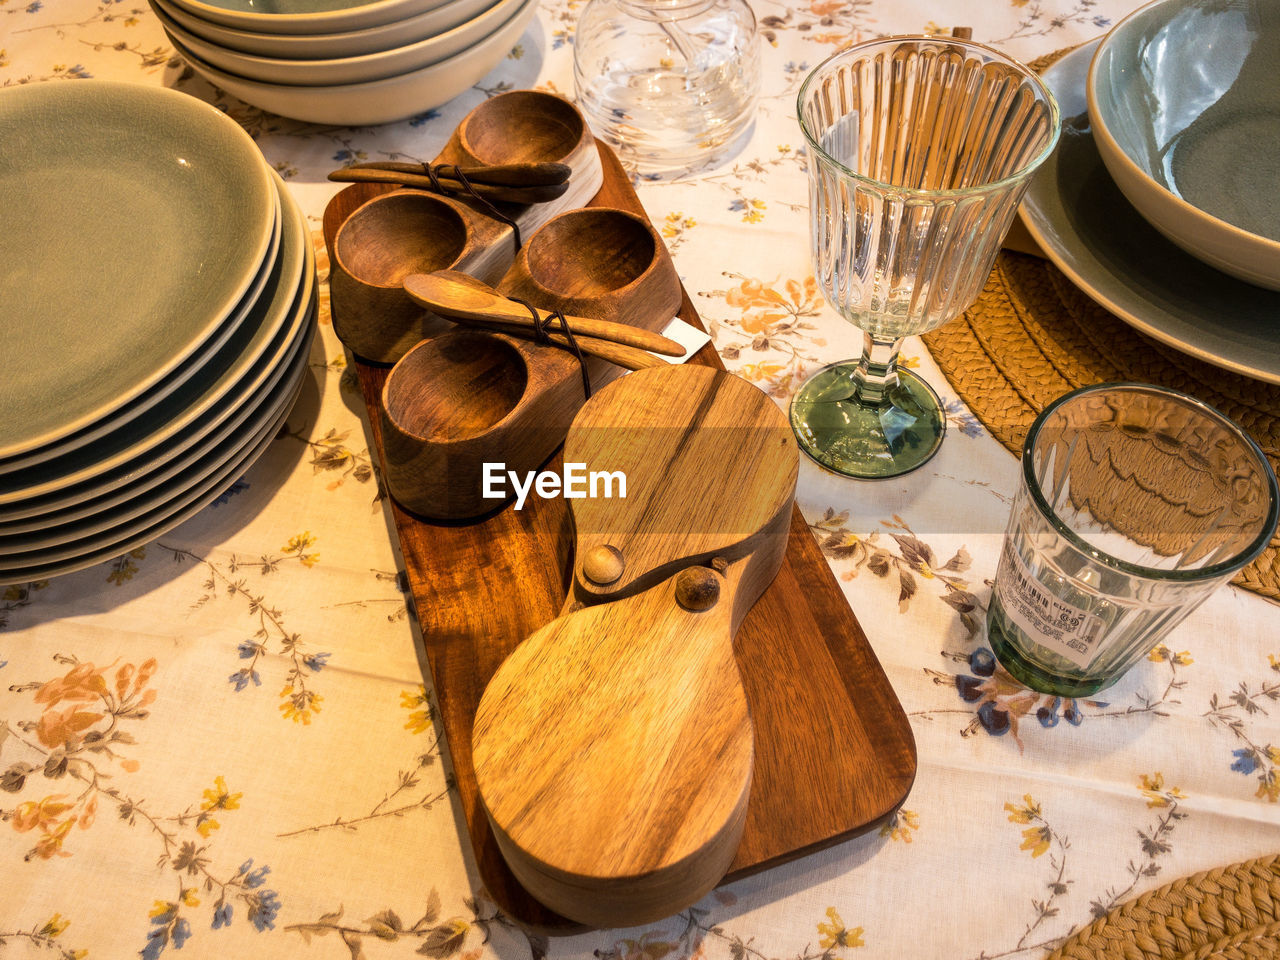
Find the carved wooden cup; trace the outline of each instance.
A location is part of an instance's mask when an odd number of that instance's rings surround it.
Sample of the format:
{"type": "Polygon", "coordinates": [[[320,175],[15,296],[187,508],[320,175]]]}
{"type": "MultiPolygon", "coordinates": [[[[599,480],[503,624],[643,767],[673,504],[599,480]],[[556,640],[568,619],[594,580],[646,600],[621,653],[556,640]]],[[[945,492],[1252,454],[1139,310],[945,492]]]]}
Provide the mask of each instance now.
{"type": "Polygon", "coordinates": [[[371,198],[350,215],[337,231],[331,265],[330,284],[335,332],[347,347],[366,360],[394,362],[419,341],[453,329],[453,324],[427,311],[409,298],[400,285],[407,275],[442,269],[457,269],[490,282],[500,277],[510,264],[514,249],[510,227],[483,215],[460,201],[416,190],[396,190],[371,198]]]}
{"type": "MultiPolygon", "coordinates": [[[[366,360],[393,363],[418,341],[451,328],[407,298],[399,288],[403,276],[445,268],[458,269],[491,283],[503,275],[515,256],[514,231],[483,204],[466,197],[449,198],[419,190],[399,189],[374,196],[348,216],[335,232],[331,261],[331,293],[335,332],[346,346],[366,360]]],[[[572,103],[553,94],[521,89],[487,99],[464,118],[435,162],[468,166],[531,162],[558,162],[570,165],[569,190],[556,200],[534,204],[497,203],[493,207],[518,225],[522,239],[527,239],[553,216],[586,205],[602,186],[603,174],[597,147],[584,118],[572,103]]]]}
{"type": "MultiPolygon", "coordinates": [[[[502,334],[455,329],[411,349],[390,372],[383,390],[384,474],[390,494],[406,509],[433,519],[467,519],[496,509],[503,501],[484,497],[484,463],[501,463],[522,475],[539,467],[564,439],[572,419],[585,400],[578,360],[569,351],[502,334]]],[[[561,213],[530,238],[498,286],[506,295],[524,298],[537,307],[629,324],[655,332],[663,329],[679,309],[682,297],[678,276],[661,239],[644,218],[611,208],[589,208],[561,213]]],[[[599,358],[586,358],[588,374],[595,390],[621,374],[622,368],[599,358]]]]}

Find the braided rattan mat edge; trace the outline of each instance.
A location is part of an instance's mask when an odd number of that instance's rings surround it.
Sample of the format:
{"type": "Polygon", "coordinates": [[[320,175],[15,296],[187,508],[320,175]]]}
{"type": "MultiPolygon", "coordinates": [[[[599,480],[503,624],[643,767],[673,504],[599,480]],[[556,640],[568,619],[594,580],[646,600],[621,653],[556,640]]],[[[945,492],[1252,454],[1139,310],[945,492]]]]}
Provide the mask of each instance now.
{"type": "Polygon", "coordinates": [[[1183,877],[1122,904],[1065,940],[1046,960],[1249,960],[1280,957],[1280,856],[1271,855],[1183,877]]]}

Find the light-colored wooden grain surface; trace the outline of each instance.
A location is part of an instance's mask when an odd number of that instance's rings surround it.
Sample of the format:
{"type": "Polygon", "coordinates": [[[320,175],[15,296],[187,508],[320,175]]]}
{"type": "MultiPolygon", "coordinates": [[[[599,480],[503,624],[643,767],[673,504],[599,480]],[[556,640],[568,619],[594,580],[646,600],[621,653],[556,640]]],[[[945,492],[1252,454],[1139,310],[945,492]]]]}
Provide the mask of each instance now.
{"type": "Polygon", "coordinates": [[[684,566],[719,556],[732,561],[754,549],[756,537],[789,511],[798,472],[798,449],[784,414],[768,396],[744,380],[710,368],[685,365],[633,374],[606,387],[580,411],[564,444],[566,462],[585,463],[587,471],[618,472],[626,476],[626,499],[590,497],[572,502],[577,541],[574,593],[585,601],[621,596],[646,588],[684,566]],[[584,558],[605,545],[617,549],[624,565],[620,576],[609,583],[596,582],[583,567],[584,558]]]}

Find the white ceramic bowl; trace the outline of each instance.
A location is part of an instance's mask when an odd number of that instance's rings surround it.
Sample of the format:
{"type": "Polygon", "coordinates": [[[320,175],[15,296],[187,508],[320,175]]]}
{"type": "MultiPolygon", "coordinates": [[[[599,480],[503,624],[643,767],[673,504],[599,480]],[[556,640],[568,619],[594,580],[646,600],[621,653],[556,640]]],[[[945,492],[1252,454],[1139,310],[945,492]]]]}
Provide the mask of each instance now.
{"type": "Polygon", "coordinates": [[[153,10],[170,38],[214,67],[251,80],[267,83],[312,86],[330,86],[370,82],[408,73],[457,55],[492,33],[509,20],[525,0],[498,0],[478,15],[446,32],[403,46],[364,55],[332,59],[288,59],[263,57],[234,50],[212,43],[184,29],[153,5],[153,10]]]}
{"type": "Polygon", "coordinates": [[[1087,83],[1088,111],[1100,155],[1120,190],[1147,221],[1185,251],[1230,275],[1273,290],[1280,290],[1280,64],[1280,4],[1274,0],[1157,0],[1122,20],[1100,43],[1090,67],[1087,83]]]}
{"type": "Polygon", "coordinates": [[[207,22],[252,32],[278,34],[325,34],[355,31],[405,20],[446,5],[452,0],[171,0],[179,7],[207,22]]]}
{"type": "Polygon", "coordinates": [[[511,51],[536,11],[538,0],[525,0],[508,21],[474,45],[448,59],[402,75],[365,83],[328,86],[296,86],[253,81],[214,67],[175,41],[177,52],[206,80],[248,103],[282,116],[317,123],[343,125],[371,125],[401,120],[443,104],[479,81],[511,51]]]}
{"type": "Polygon", "coordinates": [[[152,7],[164,13],[186,31],[225,48],[259,56],[298,59],[322,59],[352,57],[408,45],[451,29],[478,15],[493,4],[496,0],[453,0],[420,14],[381,25],[346,32],[315,34],[277,34],[240,30],[202,19],[178,6],[175,0],[151,0],[152,7]]]}

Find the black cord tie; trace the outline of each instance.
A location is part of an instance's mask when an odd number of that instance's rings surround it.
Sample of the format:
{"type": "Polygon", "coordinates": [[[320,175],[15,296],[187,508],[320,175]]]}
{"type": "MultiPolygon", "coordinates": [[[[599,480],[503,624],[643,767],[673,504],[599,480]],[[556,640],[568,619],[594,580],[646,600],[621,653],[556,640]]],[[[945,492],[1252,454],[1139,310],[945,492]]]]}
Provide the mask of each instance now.
{"type": "Polygon", "coordinates": [[[592,392],[586,358],[581,349],[562,311],[558,310],[547,313],[545,317],[540,316],[539,311],[530,303],[522,299],[510,297],[513,302],[521,304],[529,311],[533,319],[534,341],[540,343],[560,348],[573,353],[578,361],[583,382],[585,398],[591,398],[592,392]],[[559,320],[560,326],[559,331],[568,343],[560,343],[550,337],[552,320],[559,320]]]}
{"type": "Polygon", "coordinates": [[[491,217],[507,225],[512,229],[516,252],[522,248],[522,241],[519,225],[515,220],[505,214],[486,198],[481,196],[456,164],[441,164],[434,166],[425,162],[421,165],[426,175],[431,181],[433,191],[446,196],[467,196],[479,203],[491,217]],[[463,190],[456,190],[441,183],[440,176],[446,176],[462,184],[463,190]]]}

